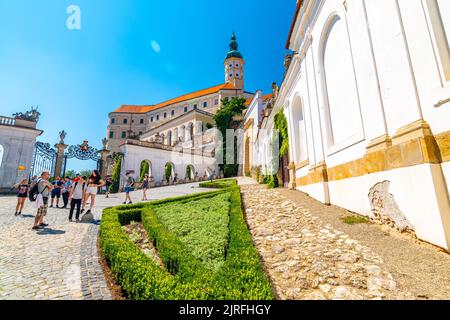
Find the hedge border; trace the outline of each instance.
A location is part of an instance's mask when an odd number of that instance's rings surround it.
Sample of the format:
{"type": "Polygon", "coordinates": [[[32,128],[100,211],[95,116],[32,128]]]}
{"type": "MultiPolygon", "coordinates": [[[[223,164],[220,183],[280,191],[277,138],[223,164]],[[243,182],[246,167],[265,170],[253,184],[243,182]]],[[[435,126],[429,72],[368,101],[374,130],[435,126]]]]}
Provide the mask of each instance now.
{"type": "Polygon", "coordinates": [[[242,211],[240,189],[235,181],[229,180],[223,180],[215,182],[202,184],[216,187],[221,183],[223,189],[215,191],[155,201],[147,204],[131,205],[105,209],[100,228],[100,244],[105,257],[123,290],[129,299],[144,300],[201,300],[205,299],[244,300],[267,300],[275,298],[271,286],[262,268],[259,255],[254,246],[251,235],[246,225],[242,211]],[[158,206],[177,201],[188,202],[215,196],[223,192],[230,192],[230,210],[229,243],[224,264],[217,272],[213,273],[205,267],[185,249],[177,237],[159,222],[153,209],[158,206]],[[167,268],[163,269],[147,256],[133,243],[122,229],[122,225],[134,220],[142,221],[167,268]]]}

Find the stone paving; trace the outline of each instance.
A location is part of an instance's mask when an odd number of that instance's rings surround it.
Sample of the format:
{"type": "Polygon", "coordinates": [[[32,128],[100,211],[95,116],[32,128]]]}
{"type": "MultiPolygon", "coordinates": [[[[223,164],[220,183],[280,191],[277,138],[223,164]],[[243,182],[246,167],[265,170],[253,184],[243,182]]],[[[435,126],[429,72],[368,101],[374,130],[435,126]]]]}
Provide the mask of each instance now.
{"type": "Polygon", "coordinates": [[[367,247],[330,225],[326,225],[311,213],[307,207],[298,206],[284,196],[277,190],[270,190],[247,179],[240,179],[246,216],[256,246],[262,258],[264,267],[270,278],[279,299],[302,300],[316,300],[335,299],[339,300],[382,299],[410,299],[415,297],[409,293],[398,289],[395,279],[386,269],[380,256],[367,247]]]}
{"type": "MultiPolygon", "coordinates": [[[[22,217],[14,217],[14,211],[17,197],[11,196],[0,196],[0,300],[39,300],[54,299],[58,300],[73,299],[111,299],[111,295],[107,287],[98,259],[97,245],[98,223],[103,208],[121,204],[124,198],[124,194],[117,194],[107,199],[102,195],[97,196],[97,203],[93,213],[96,220],[95,224],[72,223],[68,221],[68,210],[50,207],[45,221],[50,226],[40,231],[31,231],[36,211],[33,204],[27,203],[22,217]]],[[[152,189],[147,193],[150,200],[160,199],[207,191],[211,190],[198,188],[198,183],[152,189]]],[[[142,191],[136,191],[132,193],[132,200],[138,203],[142,195],[142,191]]]]}

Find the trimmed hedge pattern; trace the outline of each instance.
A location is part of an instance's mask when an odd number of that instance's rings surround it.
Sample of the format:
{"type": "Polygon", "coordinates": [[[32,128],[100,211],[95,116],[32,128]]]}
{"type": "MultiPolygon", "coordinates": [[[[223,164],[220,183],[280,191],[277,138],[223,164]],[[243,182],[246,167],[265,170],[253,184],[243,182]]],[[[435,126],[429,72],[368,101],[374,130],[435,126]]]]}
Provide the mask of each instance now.
{"type": "Polygon", "coordinates": [[[100,228],[100,245],[108,262],[118,281],[129,299],[144,300],[189,300],[212,299],[239,300],[268,300],[274,297],[270,284],[262,269],[259,256],[253,244],[250,233],[245,223],[241,207],[240,190],[235,180],[222,180],[210,184],[217,188],[221,186],[223,190],[156,201],[149,204],[139,204],[105,209],[100,228]],[[225,260],[222,266],[215,272],[207,268],[187,250],[175,234],[169,231],[159,220],[154,208],[173,202],[182,203],[213,197],[224,192],[230,192],[230,204],[229,239],[225,260]],[[142,221],[144,226],[153,242],[166,268],[163,269],[147,256],[131,241],[126,233],[122,230],[121,226],[132,221],[142,221]]]}

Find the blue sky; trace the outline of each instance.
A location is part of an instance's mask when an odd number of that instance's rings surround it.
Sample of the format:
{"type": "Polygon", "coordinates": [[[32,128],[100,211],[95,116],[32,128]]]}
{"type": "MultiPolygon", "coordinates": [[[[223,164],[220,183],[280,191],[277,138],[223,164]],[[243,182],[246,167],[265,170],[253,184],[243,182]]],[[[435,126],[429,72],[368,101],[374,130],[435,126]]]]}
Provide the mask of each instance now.
{"type": "MultiPolygon", "coordinates": [[[[217,1],[205,0],[174,0],[170,1],[150,0],[0,0],[0,114],[9,116],[16,111],[26,111],[30,105],[38,106],[42,115],[38,127],[45,131],[39,140],[52,143],[58,142],[58,132],[64,128],[68,133],[65,143],[78,144],[86,138],[95,147],[101,147],[101,139],[106,136],[107,114],[122,104],[150,104],[157,103],[188,92],[219,84],[224,82],[223,61],[227,51],[232,31],[236,32],[241,51],[246,61],[246,92],[260,89],[269,93],[272,81],[280,82],[284,73],[283,62],[286,40],[295,7],[295,0],[238,0],[217,1]],[[66,27],[67,7],[73,4],[81,8],[81,30],[70,30],[66,27]]],[[[68,166],[77,170],[94,167],[94,163],[71,161],[68,166]]]]}

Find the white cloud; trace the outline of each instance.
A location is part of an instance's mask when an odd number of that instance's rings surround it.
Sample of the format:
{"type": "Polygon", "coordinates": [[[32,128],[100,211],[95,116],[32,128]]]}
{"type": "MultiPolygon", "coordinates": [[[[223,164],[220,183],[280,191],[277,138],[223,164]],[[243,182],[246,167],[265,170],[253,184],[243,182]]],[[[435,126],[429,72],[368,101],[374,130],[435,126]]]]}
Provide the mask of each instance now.
{"type": "Polygon", "coordinates": [[[161,49],[159,43],[157,41],[153,40],[151,42],[152,49],[155,51],[153,52],[160,53],[161,49]]]}

